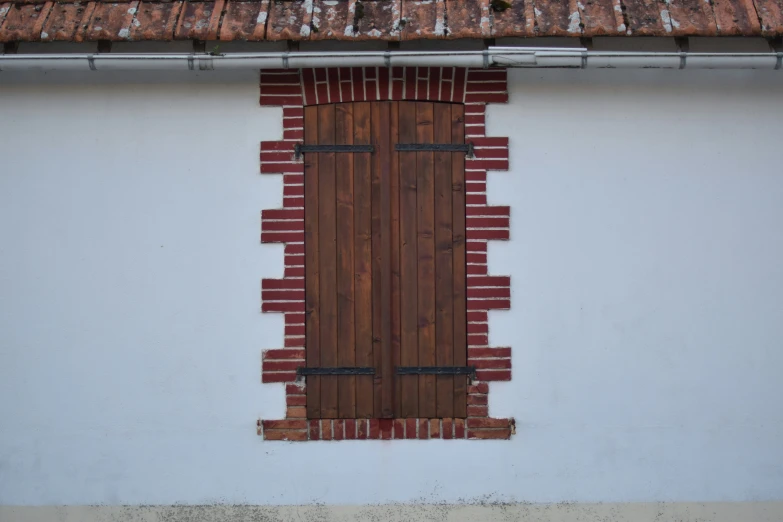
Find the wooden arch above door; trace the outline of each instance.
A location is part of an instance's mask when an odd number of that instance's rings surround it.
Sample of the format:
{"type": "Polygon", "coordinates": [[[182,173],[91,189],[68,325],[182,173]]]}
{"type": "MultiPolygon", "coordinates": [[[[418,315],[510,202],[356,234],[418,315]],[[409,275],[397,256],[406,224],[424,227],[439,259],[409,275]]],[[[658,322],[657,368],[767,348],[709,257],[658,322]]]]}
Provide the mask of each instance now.
{"type": "Polygon", "coordinates": [[[434,373],[467,367],[465,212],[465,152],[435,151],[395,151],[402,144],[464,144],[464,107],[460,104],[403,101],[399,102],[360,102],[306,107],[304,115],[304,145],[325,151],[304,153],[306,367],[312,370],[345,371],[342,375],[307,375],[307,418],[465,418],[467,410],[467,374],[439,375],[434,373]],[[374,152],[344,150],[353,145],[372,145],[374,152]],[[342,152],[332,152],[331,144],[345,147],[342,152]],[[420,374],[400,374],[415,367],[420,374]]]}

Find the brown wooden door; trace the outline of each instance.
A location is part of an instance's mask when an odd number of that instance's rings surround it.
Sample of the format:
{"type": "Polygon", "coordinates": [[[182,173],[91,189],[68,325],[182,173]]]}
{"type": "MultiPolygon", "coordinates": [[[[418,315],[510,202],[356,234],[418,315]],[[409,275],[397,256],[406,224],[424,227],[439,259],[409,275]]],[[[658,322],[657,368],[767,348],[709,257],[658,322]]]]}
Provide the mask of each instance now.
{"type": "Polygon", "coordinates": [[[463,105],[425,102],[360,102],[305,107],[305,145],[373,145],[374,152],[305,152],[306,351],[308,368],[374,368],[374,375],[307,375],[307,414],[315,418],[465,417],[467,378],[463,375],[395,375],[397,366],[466,366],[466,297],[464,152],[395,152],[397,143],[464,143],[463,105]]]}

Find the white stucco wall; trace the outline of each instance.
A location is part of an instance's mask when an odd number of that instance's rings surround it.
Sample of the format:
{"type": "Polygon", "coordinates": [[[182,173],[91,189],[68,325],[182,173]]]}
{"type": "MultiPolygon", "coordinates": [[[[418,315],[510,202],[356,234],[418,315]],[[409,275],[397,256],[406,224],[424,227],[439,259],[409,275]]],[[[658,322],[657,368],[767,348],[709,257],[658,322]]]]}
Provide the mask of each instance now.
{"type": "Polygon", "coordinates": [[[511,171],[490,174],[490,202],[512,205],[512,241],[490,245],[490,272],[512,275],[513,310],[491,315],[491,342],[513,347],[514,381],[492,384],[490,413],[516,417],[518,431],[511,441],[263,442],[255,433],[255,419],[283,416],[283,386],[260,384],[260,350],[282,345],[282,315],[258,313],[260,278],[282,275],[282,247],[259,245],[259,210],[280,205],[282,185],[278,177],[258,175],[258,141],[280,138],[280,109],[259,108],[256,75],[231,78],[177,76],[160,83],[144,77],[103,80],[42,76],[0,79],[0,414],[0,504],[201,504],[214,502],[264,504],[501,501],[584,502],[783,500],[783,299],[783,179],[779,127],[783,117],[783,77],[779,72],[515,71],[510,74],[511,104],[489,108],[488,135],[511,135],[511,171]]]}

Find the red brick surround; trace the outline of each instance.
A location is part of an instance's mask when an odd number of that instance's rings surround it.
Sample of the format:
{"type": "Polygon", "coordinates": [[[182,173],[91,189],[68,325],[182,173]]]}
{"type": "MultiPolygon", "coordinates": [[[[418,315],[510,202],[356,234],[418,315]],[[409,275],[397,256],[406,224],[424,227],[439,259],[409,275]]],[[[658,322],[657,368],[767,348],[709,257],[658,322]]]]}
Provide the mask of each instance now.
{"type": "Polygon", "coordinates": [[[284,70],[265,70],[261,72],[261,106],[283,106],[283,140],[261,143],[261,174],[283,174],[283,208],[262,210],[262,243],[285,243],[285,269],[283,279],[262,279],[262,311],[285,313],[285,348],[266,350],[262,357],[262,383],[286,383],[286,420],[258,420],[258,433],[268,440],[421,439],[508,439],[513,431],[514,420],[489,418],[487,405],[488,381],[511,380],[511,349],[506,347],[490,347],[488,341],[488,310],[510,309],[510,276],[489,276],[487,266],[487,241],[509,239],[510,208],[506,206],[488,206],[486,192],[487,170],[508,170],[508,137],[485,137],[485,107],[487,103],[504,103],[508,101],[506,70],[426,67],[398,67],[394,68],[351,68],[284,70]],[[474,142],[475,157],[466,160],[466,217],[468,325],[468,364],[477,367],[476,379],[468,389],[468,419],[389,419],[307,420],[305,408],[305,382],[296,376],[296,368],[305,364],[304,208],[303,161],[294,157],[294,145],[303,139],[303,106],[356,101],[381,101],[385,100],[431,100],[465,104],[466,141],[474,142]]]}

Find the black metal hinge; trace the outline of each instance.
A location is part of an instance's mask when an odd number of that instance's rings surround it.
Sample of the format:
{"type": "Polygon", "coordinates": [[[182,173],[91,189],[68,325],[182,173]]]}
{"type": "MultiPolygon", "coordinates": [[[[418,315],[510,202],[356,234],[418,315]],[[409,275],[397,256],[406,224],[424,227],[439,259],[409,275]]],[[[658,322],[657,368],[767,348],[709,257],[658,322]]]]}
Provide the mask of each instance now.
{"type": "Polygon", "coordinates": [[[295,150],[295,156],[298,160],[302,153],[312,152],[331,153],[370,152],[370,153],[374,152],[374,145],[306,145],[297,143],[294,148],[295,150]]]}
{"type": "Polygon", "coordinates": [[[475,366],[456,367],[452,366],[417,366],[415,367],[396,367],[396,373],[399,375],[419,375],[423,374],[446,375],[466,375],[475,376],[476,368],[475,366]]]}
{"type": "Polygon", "coordinates": [[[297,370],[297,374],[302,376],[313,375],[375,375],[375,368],[371,367],[340,367],[324,368],[300,367],[297,370]]]}
{"type": "Polygon", "coordinates": [[[472,157],[474,154],[474,147],[472,142],[464,144],[433,144],[419,143],[395,144],[395,151],[412,152],[432,151],[435,152],[465,152],[467,156],[472,157]]]}

